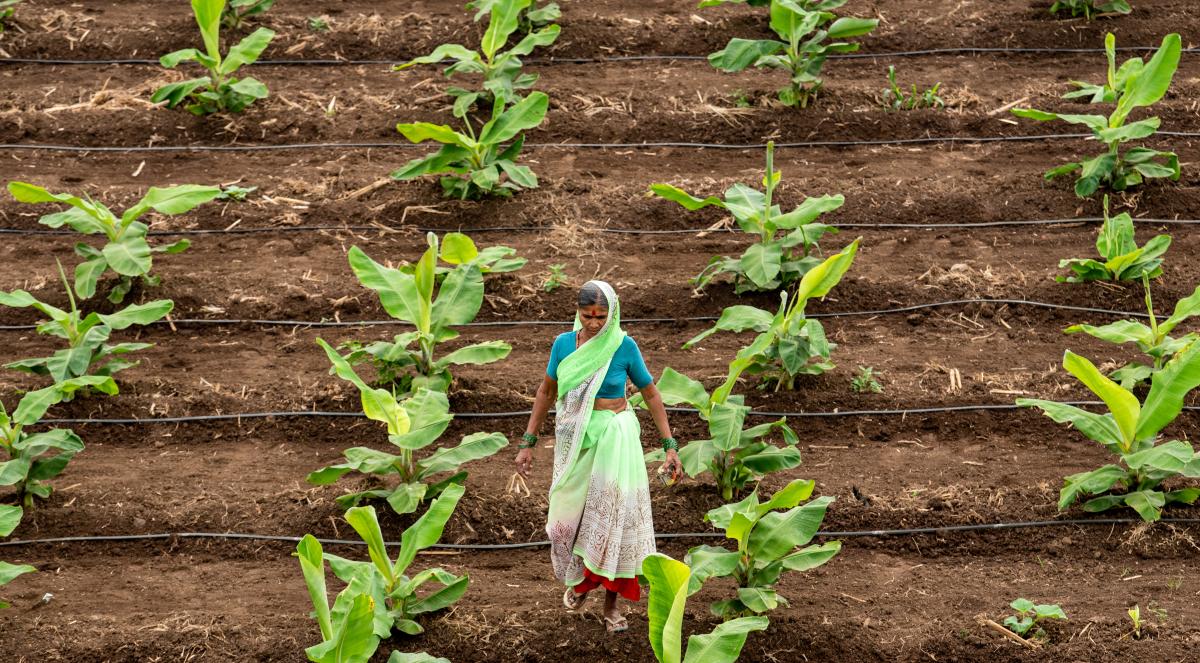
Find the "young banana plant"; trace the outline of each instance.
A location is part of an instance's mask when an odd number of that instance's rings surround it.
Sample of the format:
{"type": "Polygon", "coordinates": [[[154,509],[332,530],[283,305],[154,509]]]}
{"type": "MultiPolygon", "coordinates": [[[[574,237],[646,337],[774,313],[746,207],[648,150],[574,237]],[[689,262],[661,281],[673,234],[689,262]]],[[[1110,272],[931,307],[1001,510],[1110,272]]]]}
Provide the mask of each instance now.
{"type": "Polygon", "coordinates": [[[778,97],[784,105],[805,107],[820,93],[823,83],[820,72],[829,54],[856,52],[860,45],[839,40],[865,35],[877,28],[878,20],[847,17],[839,18],[830,11],[845,4],[846,0],[770,0],[770,26],[780,39],[756,40],[733,38],[724,49],[708,56],[709,62],[718,69],[729,72],[740,72],[751,66],[784,70],[790,74],[790,85],[779,90],[778,97]]]}
{"type": "Polygon", "coordinates": [[[717,577],[731,577],[736,585],[736,598],[714,602],[711,607],[712,613],[726,620],[765,613],[789,603],[774,588],[783,571],[806,571],[826,563],[840,551],[841,543],[837,541],[808,545],[821,525],[827,508],[834,498],[825,496],[800,505],[811,497],[816,481],[796,479],[778,491],[765,503],[759,503],[757,490],[740,502],[719,507],[708,512],[704,519],[725,532],[727,537],[737,542],[737,551],[730,551],[722,547],[704,545],[692,548],[684,560],[693,570],[688,586],[688,596],[699,591],[706,580],[717,577]]]}
{"type": "Polygon", "coordinates": [[[1165,505],[1171,503],[1193,504],[1200,495],[1200,488],[1188,487],[1167,491],[1160,490],[1162,482],[1175,477],[1200,478],[1200,459],[1187,441],[1174,440],[1159,444],[1159,433],[1178,416],[1188,393],[1200,384],[1200,343],[1194,342],[1181,350],[1151,377],[1151,389],[1143,402],[1104,375],[1087,359],[1067,350],[1063,363],[1065,368],[1105,403],[1108,413],[1097,414],[1066,404],[1036,399],[1017,399],[1017,405],[1040,408],[1046,416],[1059,423],[1068,423],[1118,457],[1119,463],[1067,476],[1060,492],[1059,509],[1065,510],[1080,499],[1091,496],[1082,506],[1086,512],[1100,512],[1122,505],[1132,508],[1147,522],[1159,520],[1165,505]]]}
{"type": "Polygon", "coordinates": [[[452,420],[447,397],[444,393],[421,388],[410,398],[398,402],[389,391],[369,387],[336,351],[321,339],[316,339],[331,361],[338,376],[354,384],[360,392],[362,409],[367,418],[387,424],[388,441],[400,449],[396,455],[365,447],[353,447],[343,452],[346,462],[320,469],[308,475],[307,481],[316,485],[332,484],[349,472],[355,471],[383,477],[398,475],[399,483],[394,488],[374,489],[341,496],[335,500],[344,508],[352,508],[367,499],[385,499],[397,514],[414,512],[420,504],[465,481],[468,473],[460,469],[463,464],[493,455],[509,443],[501,433],[476,433],[465,436],[457,447],[439,449],[418,461],[414,453],[436,442],[452,420]],[[452,475],[432,484],[425,482],[444,472],[452,475]]]}
{"type": "Polygon", "coordinates": [[[185,185],[167,188],[150,188],[142,199],[118,216],[102,203],[64,193],[54,194],[39,186],[15,181],[8,184],[9,193],[20,203],[66,203],[71,209],[41,217],[39,223],[54,228],[66,226],[84,235],[102,235],[107,242],[99,249],[84,243],[75,244],[75,252],[85,260],[75,269],[75,294],[85,300],[95,295],[97,280],[110,268],[120,276],[108,295],[109,302],[121,303],[132,287],[134,278],[139,278],[145,286],[157,286],[160,282],[159,277],[150,275],[153,253],[175,254],[186,250],[191,243],[186,239],[167,245],[152,247],[147,240],[148,225],[138,220],[150,210],[166,215],[183,214],[222,195],[219,187],[185,185]]]}
{"type": "MultiPolygon", "coordinates": [[[[532,88],[538,78],[537,74],[523,73],[520,57],[529,55],[535,48],[552,45],[560,33],[559,25],[551,25],[529,33],[509,50],[502,50],[513,33],[519,29],[522,16],[527,16],[533,0],[481,0],[476,20],[483,14],[491,16],[478,52],[458,44],[442,44],[430,54],[393,67],[397,71],[421,64],[436,64],[448,60],[454,62],[442,72],[449,78],[457,74],[479,74],[483,77],[482,90],[470,90],[458,87],[449,87],[446,92],[454,97],[453,114],[464,119],[474,106],[492,107],[498,98],[514,104],[522,99],[522,91],[532,88]]],[[[549,6],[541,9],[539,16],[544,17],[549,6]]]]}
{"type": "MultiPolygon", "coordinates": [[[[498,361],[508,356],[512,347],[504,341],[490,341],[465,346],[440,357],[435,357],[436,346],[459,336],[454,326],[472,322],[483,303],[484,288],[479,253],[472,260],[465,260],[470,254],[466,245],[458,239],[451,238],[450,251],[442,251],[443,258],[461,261],[444,275],[439,287],[436,282],[439,242],[435,234],[429,233],[427,237],[428,248],[411,269],[394,269],[377,263],[355,246],[350,249],[348,257],[352,270],[365,288],[376,291],[386,312],[394,318],[412,324],[416,329],[396,335],[392,341],[352,347],[347,359],[352,363],[371,362],[379,369],[381,379],[401,377],[396,390],[400,395],[422,388],[445,392],[451,384],[450,366],[468,364],[480,365],[498,361]]],[[[512,263],[502,265],[506,270],[512,263]]],[[[492,267],[501,265],[498,260],[492,267]]]]}
{"type": "MultiPolygon", "coordinates": [[[[707,471],[712,474],[723,499],[728,502],[736,497],[750,481],[760,479],[767,474],[793,468],[801,463],[797,434],[787,425],[787,417],[744,429],[745,419],[750,409],[744,402],[744,396],[731,394],[739,378],[755,361],[755,357],[766,350],[775,341],[775,328],[763,332],[748,346],[740,350],[730,365],[726,380],[710,394],[701,383],[679,373],[670,367],[666,368],[656,385],[666,405],[689,404],[697,409],[700,417],[707,422],[711,439],[691,441],[678,451],[685,472],[693,478],[707,471]],[[784,446],[778,447],[762,439],[777,431],[784,441],[784,446]]],[[[664,460],[664,451],[658,450],[645,455],[646,462],[655,462],[664,460]]],[[[639,394],[629,400],[635,407],[644,405],[639,394]]]]}
{"type": "Polygon", "coordinates": [[[1092,259],[1065,259],[1060,261],[1059,268],[1069,268],[1074,274],[1056,277],[1056,281],[1075,283],[1097,280],[1120,281],[1137,281],[1145,277],[1156,278],[1162,274],[1163,256],[1170,246],[1172,239],[1169,234],[1157,235],[1140,248],[1136,245],[1133,218],[1127,213],[1122,213],[1115,217],[1109,217],[1109,197],[1105,195],[1103,201],[1105,220],[1096,241],[1096,248],[1104,262],[1092,259]]]}
{"type": "Polygon", "coordinates": [[[686,342],[683,348],[690,348],[717,331],[741,332],[751,330],[770,335],[770,342],[765,345],[763,350],[752,355],[747,373],[764,377],[764,385],[774,382],[776,391],[782,388],[793,389],[796,376],[804,374],[820,374],[835,367],[829,360],[831,351],[837,346],[827,340],[823,327],[817,319],[805,318],[806,305],[811,298],[824,297],[839,282],[852,264],[861,240],[859,237],[842,251],[830,257],[807,272],[802,278],[789,302],[787,292],[781,293],[782,304],[776,314],[747,305],[738,305],[725,308],[715,325],[686,342]]]}
{"type": "MultiPolygon", "coordinates": [[[[266,85],[251,77],[239,79],[233,75],[243,66],[254,63],[271,42],[276,32],[266,28],[259,28],[235,45],[223,56],[220,49],[220,30],[226,7],[226,0],[190,0],[205,48],[203,52],[194,48],[182,49],[162,56],[159,61],[164,68],[173,69],[183,62],[195,61],[209,71],[207,76],[166,85],[155,91],[151,98],[154,103],[166,102],[167,107],[174,108],[186,101],[191,101],[185,108],[195,115],[206,115],[218,112],[239,112],[257,100],[267,98],[268,90],[266,85]]],[[[254,4],[234,0],[236,5],[254,4]]]]}
{"type": "Polygon", "coordinates": [[[740,258],[714,257],[702,272],[690,281],[699,293],[718,275],[725,272],[734,276],[735,292],[768,291],[794,283],[821,261],[811,253],[819,249],[818,242],[826,233],[837,233],[837,228],[815,221],[822,215],[840,208],[844,203],[843,195],[827,195],[807,199],[792,211],[784,214],[779,205],[773,203],[774,192],[783,175],[773,167],[774,141],[768,142],[766,154],[766,174],[763,179],[764,192],[738,182],[728,189],[723,200],[717,197],[697,198],[669,184],[654,184],[649,188],[652,193],[694,211],[710,206],[720,207],[731,214],[741,230],[757,237],[757,242],[749,247],[740,258]]]}
{"type": "Polygon", "coordinates": [[[59,268],[71,307],[69,312],[40,301],[24,290],[16,290],[8,293],[0,292],[0,305],[18,308],[33,307],[51,318],[37,326],[37,332],[65,339],[68,347],[57,351],[50,357],[33,358],[5,364],[5,368],[10,368],[52,378],[56,383],[86,375],[110,376],[140,363],[124,358],[130,353],[153,347],[147,343],[120,343],[111,345],[107,343],[113,331],[126,329],[131,326],[151,324],[169,314],[173,307],[172,300],[158,300],[140,305],[132,305],[111,314],[90,313],[84,317],[79,310],[60,263],[59,268]]]}
{"type": "Polygon", "coordinates": [[[1056,14],[1062,11],[1069,11],[1071,17],[1083,16],[1090,21],[1096,14],[1106,13],[1121,14],[1129,14],[1133,10],[1127,0],[1056,0],[1049,9],[1049,13],[1056,14]]]}
{"type": "Polygon", "coordinates": [[[14,486],[19,505],[25,509],[33,508],[35,498],[48,499],[53,490],[46,482],[62,473],[71,459],[85,447],[73,430],[55,429],[33,433],[26,429],[37,425],[50,407],[67,399],[79,389],[92,388],[114,396],[119,389],[110,376],[85,376],[65,380],[49,387],[26,393],[10,416],[0,402],[0,448],[7,460],[0,462],[0,486],[14,486]]]}
{"type": "Polygon", "coordinates": [[[1145,179],[1162,178],[1178,181],[1181,174],[1179,159],[1175,153],[1159,151],[1144,147],[1135,147],[1122,152],[1123,144],[1153,136],[1162,124],[1160,118],[1152,117],[1127,123],[1130,113],[1140,107],[1148,107],[1158,102],[1166,93],[1177,69],[1181,53],[1181,40],[1178,34],[1168,34],[1153,56],[1143,64],[1139,58],[1134,58],[1137,64],[1124,63],[1119,71],[1115,66],[1115,36],[1109,32],[1105,42],[1108,61],[1107,89],[1094,87],[1085,89],[1106,102],[1108,90],[1117,107],[1107,116],[1092,114],[1061,114],[1026,108],[1013,109],[1014,115],[1040,121],[1060,121],[1088,126],[1097,141],[1107,146],[1106,153],[1081,162],[1073,162],[1048,170],[1044,176],[1047,181],[1069,174],[1080,173],[1074,188],[1077,197],[1087,198],[1103,186],[1115,191],[1122,191],[1141,184],[1145,179]]]}
{"type": "Polygon", "coordinates": [[[1084,324],[1074,325],[1064,331],[1069,334],[1081,332],[1114,344],[1134,343],[1141,351],[1152,359],[1151,365],[1132,362],[1111,373],[1109,377],[1119,382],[1123,388],[1130,390],[1150,379],[1174,355],[1200,338],[1194,331],[1178,338],[1169,335],[1179,325],[1192,317],[1200,314],[1200,286],[1189,296],[1177,302],[1173,314],[1160,323],[1154,311],[1148,276],[1143,275],[1146,305],[1149,316],[1149,325],[1127,319],[1101,326],[1084,324]]]}
{"type": "MultiPolygon", "coordinates": [[[[394,561],[388,556],[375,510],[371,507],[356,507],[347,512],[346,519],[368,546],[369,562],[352,561],[324,552],[320,542],[308,534],[297,545],[297,553],[323,641],[305,650],[309,660],[318,663],[367,663],[381,640],[390,638],[394,629],[413,636],[424,630],[413,618],[449,607],[466,592],[468,576],[455,576],[439,568],[426,569],[410,578],[406,573],[419,552],[437,543],[463,492],[462,486],[456,485],[447,489],[414,524],[403,532],[399,556],[394,561]],[[337,577],[348,585],[336,598],[331,612],[326,587],[325,562],[337,577]],[[418,594],[422,586],[432,580],[443,586],[435,591],[418,594]]],[[[437,663],[446,661],[426,655],[394,652],[388,663],[437,663]]]]}
{"type": "Polygon", "coordinates": [[[749,633],[767,629],[769,618],[760,616],[744,617],[724,622],[708,634],[688,636],[686,652],[682,645],[682,627],[691,576],[691,571],[687,565],[662,554],[654,552],[643,561],[643,573],[649,584],[649,593],[647,609],[649,639],[656,659],[661,663],[734,663],[738,659],[749,633]]]}
{"type": "Polygon", "coordinates": [[[505,97],[497,96],[493,105],[491,118],[476,132],[469,118],[463,118],[465,133],[456,131],[448,126],[423,122],[398,124],[397,129],[407,139],[417,144],[430,140],[443,145],[437,152],[411,161],[390,175],[393,179],[403,181],[431,174],[441,174],[440,181],[445,196],[463,199],[476,199],[488,195],[508,197],[514,192],[538,187],[538,179],[530,168],[516,163],[524,142],[524,131],[538,126],[545,117],[549,101],[548,96],[541,92],[534,92],[511,106],[507,106],[505,97]]]}

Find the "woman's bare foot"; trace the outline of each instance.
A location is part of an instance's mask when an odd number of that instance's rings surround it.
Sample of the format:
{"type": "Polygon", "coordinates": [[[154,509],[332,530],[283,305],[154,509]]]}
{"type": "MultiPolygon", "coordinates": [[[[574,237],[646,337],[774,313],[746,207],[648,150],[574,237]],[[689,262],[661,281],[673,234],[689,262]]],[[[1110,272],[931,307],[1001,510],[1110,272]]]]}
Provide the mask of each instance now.
{"type": "Polygon", "coordinates": [[[618,633],[628,630],[628,623],[618,606],[618,602],[619,594],[606,590],[605,600],[603,614],[603,619],[608,633],[618,633]]]}

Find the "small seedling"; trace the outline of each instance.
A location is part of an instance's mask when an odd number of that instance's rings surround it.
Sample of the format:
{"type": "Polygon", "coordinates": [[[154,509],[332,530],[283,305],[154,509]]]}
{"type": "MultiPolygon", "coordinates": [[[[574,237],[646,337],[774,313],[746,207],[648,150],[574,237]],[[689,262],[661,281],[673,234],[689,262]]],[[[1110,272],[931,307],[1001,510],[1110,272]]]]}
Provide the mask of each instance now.
{"type": "Polygon", "coordinates": [[[894,110],[912,110],[922,108],[944,108],[945,104],[943,99],[938,94],[941,83],[937,83],[932,87],[919,92],[916,83],[911,85],[911,93],[906,92],[897,85],[894,66],[888,66],[887,75],[889,86],[881,92],[880,102],[884,107],[894,110]]]}
{"type": "Polygon", "coordinates": [[[878,374],[873,367],[858,366],[856,374],[851,381],[851,387],[853,392],[861,394],[866,393],[882,393],[883,389],[882,385],[875,379],[878,374]]]}
{"type": "Polygon", "coordinates": [[[1135,604],[1132,608],[1128,609],[1127,613],[1132,622],[1133,628],[1132,634],[1135,639],[1140,639],[1142,635],[1142,623],[1140,610],[1140,606],[1135,604]]]}
{"type": "Polygon", "coordinates": [[[307,26],[310,31],[315,32],[327,32],[330,28],[328,20],[325,16],[307,17],[307,26]]]}
{"type": "Polygon", "coordinates": [[[1009,605],[1017,614],[1005,618],[1003,623],[1009,630],[1025,639],[1046,639],[1047,635],[1044,629],[1039,625],[1041,621],[1048,619],[1067,619],[1065,613],[1058,604],[1036,604],[1024,598],[1018,598],[1009,605]]]}
{"type": "Polygon", "coordinates": [[[542,287],[545,292],[549,293],[553,292],[564,285],[567,280],[567,276],[564,271],[565,264],[554,264],[549,266],[549,274],[543,282],[542,287]]]}
{"type": "Polygon", "coordinates": [[[221,194],[216,197],[216,200],[242,202],[246,200],[249,194],[257,190],[259,187],[243,187],[235,185],[221,186],[221,194]]]}
{"type": "Polygon", "coordinates": [[[271,8],[276,0],[230,0],[222,12],[221,23],[224,28],[237,29],[249,18],[264,13],[271,8]]]}
{"type": "Polygon", "coordinates": [[[17,8],[23,0],[0,0],[0,34],[3,33],[8,23],[14,16],[17,8]]]}

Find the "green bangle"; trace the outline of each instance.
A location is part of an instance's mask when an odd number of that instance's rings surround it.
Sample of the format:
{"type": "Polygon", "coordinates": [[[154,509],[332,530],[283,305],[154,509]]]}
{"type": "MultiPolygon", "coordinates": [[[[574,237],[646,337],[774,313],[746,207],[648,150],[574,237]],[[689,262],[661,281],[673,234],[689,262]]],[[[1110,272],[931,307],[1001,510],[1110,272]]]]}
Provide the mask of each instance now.
{"type": "Polygon", "coordinates": [[[660,441],[664,450],[678,450],[679,446],[675,438],[671,437],[666,438],[662,438],[660,441]]]}
{"type": "Polygon", "coordinates": [[[533,448],[537,446],[538,440],[538,436],[528,433],[522,434],[522,443],[518,444],[518,448],[521,449],[533,448]]]}

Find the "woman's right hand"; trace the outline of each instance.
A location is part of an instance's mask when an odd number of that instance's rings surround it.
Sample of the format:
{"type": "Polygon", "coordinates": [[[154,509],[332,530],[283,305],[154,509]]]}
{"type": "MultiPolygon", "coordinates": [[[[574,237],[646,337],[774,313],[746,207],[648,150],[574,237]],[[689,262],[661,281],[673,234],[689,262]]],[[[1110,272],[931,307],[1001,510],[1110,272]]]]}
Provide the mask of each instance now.
{"type": "Polygon", "coordinates": [[[516,465],[517,471],[523,478],[527,478],[532,467],[533,455],[533,449],[529,448],[524,448],[519,451],[516,457],[516,465]]]}

